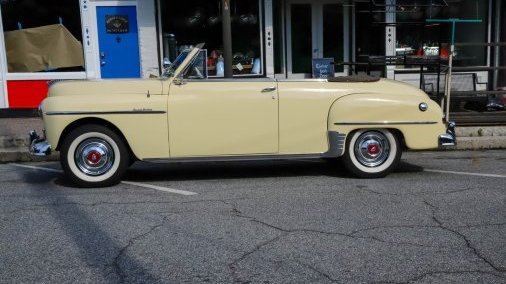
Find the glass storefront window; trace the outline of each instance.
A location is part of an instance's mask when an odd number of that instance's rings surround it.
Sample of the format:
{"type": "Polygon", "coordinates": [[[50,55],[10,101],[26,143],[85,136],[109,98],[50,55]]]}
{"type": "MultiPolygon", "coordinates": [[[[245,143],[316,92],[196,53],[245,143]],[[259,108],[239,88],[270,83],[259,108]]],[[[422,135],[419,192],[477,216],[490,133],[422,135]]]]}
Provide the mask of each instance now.
{"type": "MultiPolygon", "coordinates": [[[[163,0],[161,4],[162,24],[163,35],[171,39],[164,42],[164,56],[171,60],[179,53],[195,44],[204,42],[208,57],[207,58],[208,72],[209,76],[222,76],[223,66],[222,26],[221,15],[221,0],[201,0],[175,1],[163,0]]],[[[258,0],[244,0],[240,1],[230,1],[230,9],[232,21],[232,39],[234,75],[260,75],[262,71],[261,64],[262,60],[260,11],[258,0]]]]}
{"type": "MultiPolygon", "coordinates": [[[[459,18],[462,19],[481,19],[483,23],[463,23],[457,24],[455,39],[456,43],[474,42],[483,43],[487,43],[487,25],[489,0],[456,0],[449,2],[447,7],[436,6],[430,7],[402,6],[402,2],[397,8],[397,38],[396,47],[397,55],[438,56],[444,60],[448,58],[451,33],[451,28],[449,24],[443,23],[425,23],[425,20],[430,18],[437,19],[459,18]]],[[[465,47],[458,47],[455,52],[454,61],[454,66],[484,66],[487,62],[487,48],[483,46],[467,46],[465,47]]]]}
{"type": "Polygon", "coordinates": [[[69,72],[84,71],[84,56],[82,44],[82,36],[79,0],[49,0],[45,1],[29,0],[19,0],[17,1],[1,1],[1,8],[7,59],[8,72],[13,73],[40,72],[69,72]]]}
{"type": "MultiPolygon", "coordinates": [[[[366,2],[355,2],[355,13],[356,21],[355,19],[356,41],[356,62],[368,62],[369,56],[380,56],[385,55],[385,26],[381,23],[385,22],[385,12],[381,12],[379,11],[381,7],[375,7],[366,2]]],[[[379,5],[384,4],[384,1],[375,1],[379,5]]]]}
{"type": "Polygon", "coordinates": [[[298,60],[293,60],[292,67],[293,73],[311,73],[311,67],[312,69],[311,61],[313,52],[312,45],[313,44],[312,37],[308,36],[312,34],[312,15],[311,4],[293,4],[291,7],[291,32],[292,40],[295,44],[291,44],[292,52],[292,57],[298,60]]]}

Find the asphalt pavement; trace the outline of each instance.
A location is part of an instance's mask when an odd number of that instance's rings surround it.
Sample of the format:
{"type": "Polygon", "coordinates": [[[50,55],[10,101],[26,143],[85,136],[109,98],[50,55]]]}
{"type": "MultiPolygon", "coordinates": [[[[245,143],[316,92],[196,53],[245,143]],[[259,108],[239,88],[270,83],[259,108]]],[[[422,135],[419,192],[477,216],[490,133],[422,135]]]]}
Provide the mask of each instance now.
{"type": "Polygon", "coordinates": [[[66,180],[57,162],[19,163],[0,163],[0,282],[5,283],[287,283],[506,283],[506,150],[485,151],[413,152],[404,154],[400,168],[386,178],[368,180],[351,178],[340,166],[317,160],[168,164],[135,163],[128,172],[123,183],[110,188],[86,189],[75,188],[66,180]]]}

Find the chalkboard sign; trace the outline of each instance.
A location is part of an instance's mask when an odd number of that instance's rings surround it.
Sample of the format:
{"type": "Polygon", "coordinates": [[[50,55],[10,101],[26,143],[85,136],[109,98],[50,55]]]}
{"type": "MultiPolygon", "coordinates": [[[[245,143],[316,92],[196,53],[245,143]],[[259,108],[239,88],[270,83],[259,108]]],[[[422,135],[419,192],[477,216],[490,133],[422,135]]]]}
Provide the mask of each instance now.
{"type": "Polygon", "coordinates": [[[330,78],[334,77],[334,59],[332,58],[314,58],[312,62],[313,79],[314,78],[318,78],[323,79],[330,78]]]}
{"type": "Polygon", "coordinates": [[[106,15],[106,32],[115,34],[122,33],[128,33],[129,31],[129,20],[128,15],[106,15]]]}

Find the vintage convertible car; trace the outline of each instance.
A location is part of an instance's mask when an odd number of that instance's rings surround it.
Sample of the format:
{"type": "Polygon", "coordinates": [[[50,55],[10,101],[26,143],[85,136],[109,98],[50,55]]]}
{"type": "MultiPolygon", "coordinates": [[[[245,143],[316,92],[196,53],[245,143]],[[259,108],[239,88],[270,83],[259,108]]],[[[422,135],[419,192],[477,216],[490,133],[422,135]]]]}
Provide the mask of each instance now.
{"type": "Polygon", "coordinates": [[[87,187],[109,186],[119,182],[128,167],[135,161],[167,160],[172,161],[301,158],[340,158],[348,170],[357,177],[366,178],[384,177],[396,166],[404,149],[427,149],[455,144],[454,125],[444,123],[442,109],[419,89],[397,81],[367,77],[344,77],[331,79],[275,80],[270,78],[232,79],[208,79],[205,74],[205,61],[200,55],[201,44],[192,50],[181,53],[162,78],[139,80],[60,81],[50,87],[48,97],[41,103],[40,110],[45,128],[45,138],[40,138],[33,130],[30,150],[35,155],[47,155],[54,149],[60,151],[60,161],[65,172],[77,185],[87,187]]]}

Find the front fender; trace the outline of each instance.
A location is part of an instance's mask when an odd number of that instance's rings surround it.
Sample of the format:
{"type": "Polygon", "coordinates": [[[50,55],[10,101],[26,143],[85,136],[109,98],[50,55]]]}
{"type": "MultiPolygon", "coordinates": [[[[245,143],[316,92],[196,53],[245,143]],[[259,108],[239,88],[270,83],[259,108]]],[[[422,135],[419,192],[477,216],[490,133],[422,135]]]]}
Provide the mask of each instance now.
{"type": "Polygon", "coordinates": [[[41,106],[47,140],[55,149],[60,147],[61,136],[68,132],[68,128],[76,126],[91,120],[96,121],[104,121],[118,129],[125,138],[133,153],[140,159],[165,157],[169,156],[167,111],[166,113],[167,96],[159,95],[153,95],[148,98],[144,95],[125,95],[118,96],[97,95],[77,96],[58,96],[46,98],[41,106]]]}
{"type": "Polygon", "coordinates": [[[329,131],[336,132],[347,135],[352,132],[359,129],[396,129],[403,135],[406,146],[411,149],[429,149],[438,147],[438,136],[446,132],[445,126],[442,119],[443,113],[439,105],[425,95],[411,94],[389,94],[367,93],[361,93],[359,94],[353,94],[342,97],[336,100],[331,107],[329,113],[328,127],[329,131]],[[424,112],[419,109],[420,103],[425,103],[429,106],[428,110],[424,112]]]}

